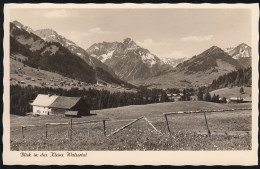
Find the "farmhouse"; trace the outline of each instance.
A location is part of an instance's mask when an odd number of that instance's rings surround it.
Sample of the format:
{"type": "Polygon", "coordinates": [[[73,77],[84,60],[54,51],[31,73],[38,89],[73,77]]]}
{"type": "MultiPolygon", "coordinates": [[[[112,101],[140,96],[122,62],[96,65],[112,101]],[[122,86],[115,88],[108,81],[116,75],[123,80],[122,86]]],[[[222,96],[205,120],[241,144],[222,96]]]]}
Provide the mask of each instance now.
{"type": "Polygon", "coordinates": [[[49,95],[39,94],[36,98],[31,104],[33,107],[33,114],[43,115],[60,114],[64,114],[64,115],[68,114],[72,115],[71,112],[71,111],[75,112],[73,114],[74,116],[78,116],[89,115],[90,113],[90,111],[86,104],[80,97],[67,97],[63,96],[49,95]]]}

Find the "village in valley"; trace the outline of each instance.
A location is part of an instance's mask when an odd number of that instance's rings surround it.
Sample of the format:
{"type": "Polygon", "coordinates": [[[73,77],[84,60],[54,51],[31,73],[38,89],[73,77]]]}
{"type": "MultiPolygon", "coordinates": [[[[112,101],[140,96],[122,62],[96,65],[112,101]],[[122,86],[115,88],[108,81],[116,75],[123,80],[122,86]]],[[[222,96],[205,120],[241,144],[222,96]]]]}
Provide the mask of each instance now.
{"type": "MultiPolygon", "coordinates": [[[[140,151],[157,150],[251,150],[252,112],[252,50],[250,46],[248,39],[238,38],[234,40],[229,40],[233,47],[226,46],[219,48],[215,43],[222,45],[221,41],[214,41],[213,34],[203,37],[191,36],[181,38],[179,44],[185,44],[184,48],[190,53],[195,52],[193,56],[188,57],[181,52],[172,52],[183,55],[176,57],[164,58],[151,52],[156,50],[155,46],[162,50],[172,49],[173,40],[157,43],[149,39],[143,42],[125,37],[119,41],[117,36],[112,42],[113,37],[107,35],[118,34],[98,28],[93,28],[81,35],[89,38],[84,39],[84,43],[78,39],[77,43],[90,44],[85,50],[82,46],[76,44],[65,28],[61,36],[58,32],[59,27],[71,20],[57,20],[57,24],[47,24],[58,30],[35,26],[36,19],[31,22],[17,16],[21,13],[25,18],[29,16],[26,10],[13,10],[10,26],[10,127],[10,143],[12,151],[36,151],[73,150],[77,151],[88,150],[136,150],[140,151]],[[92,36],[94,44],[91,40],[92,32],[96,36],[102,35],[106,42],[92,36]],[[190,43],[191,49],[186,43],[190,43]]],[[[140,30],[133,26],[125,35],[133,35],[136,39],[145,35],[146,30],[141,34],[134,32],[140,30]]],[[[231,29],[221,30],[223,34],[230,33],[231,29]]],[[[76,20],[79,27],[88,26],[76,20]]],[[[82,10],[82,15],[88,15],[88,10],[82,10]]],[[[217,17],[218,11],[208,13],[217,17]]],[[[153,22],[161,22],[157,16],[153,22]]],[[[150,27],[151,32],[158,29],[150,27]]],[[[216,23],[208,19],[204,24],[209,22],[216,23]]],[[[163,32],[156,32],[162,36],[163,32]]],[[[48,22],[47,18],[42,21],[48,22]]],[[[122,23],[121,27],[126,29],[122,23]]],[[[144,12],[144,16],[149,16],[144,12]]],[[[101,12],[97,9],[97,13],[101,12]]]]}

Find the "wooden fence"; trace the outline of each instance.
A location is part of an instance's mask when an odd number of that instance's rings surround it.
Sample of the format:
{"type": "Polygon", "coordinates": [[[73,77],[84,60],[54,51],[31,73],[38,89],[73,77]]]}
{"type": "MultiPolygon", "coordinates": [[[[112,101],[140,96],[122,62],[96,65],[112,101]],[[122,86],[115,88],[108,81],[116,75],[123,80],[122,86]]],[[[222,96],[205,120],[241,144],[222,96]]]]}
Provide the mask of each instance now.
{"type": "MultiPolygon", "coordinates": [[[[68,126],[67,133],[67,137],[71,142],[72,138],[73,125],[88,124],[88,136],[90,136],[90,127],[92,123],[102,123],[103,127],[103,132],[104,136],[109,137],[125,129],[140,120],[143,119],[152,127],[155,132],[159,134],[164,134],[156,128],[145,116],[141,116],[136,119],[118,120],[114,120],[114,121],[107,119],[91,121],[87,121],[73,122],[72,118],[66,123],[45,123],[45,134],[46,140],[48,137],[48,126],[55,126],[66,125],[68,126]],[[128,120],[132,120],[131,122],[119,128],[107,135],[106,130],[106,121],[116,122],[125,121],[130,121],[128,120]]],[[[163,113],[165,120],[168,132],[171,134],[171,132],[168,117],[166,116],[173,115],[184,114],[199,113],[203,113],[205,121],[205,125],[207,129],[207,133],[209,137],[211,135],[211,131],[208,125],[208,123],[206,113],[213,112],[236,111],[234,110],[253,110],[250,108],[236,108],[238,109],[234,109],[214,110],[203,110],[189,111],[185,111],[171,112],[163,113]]],[[[24,130],[25,128],[36,127],[41,127],[41,125],[22,125],[21,128],[21,138],[25,138],[24,134],[24,130]]],[[[241,131],[235,131],[238,132],[243,132],[241,131]]],[[[16,131],[18,130],[14,130],[12,131],[16,131]]],[[[251,131],[247,131],[245,132],[249,132],[251,131]]],[[[218,131],[213,131],[216,132],[218,131]]]]}

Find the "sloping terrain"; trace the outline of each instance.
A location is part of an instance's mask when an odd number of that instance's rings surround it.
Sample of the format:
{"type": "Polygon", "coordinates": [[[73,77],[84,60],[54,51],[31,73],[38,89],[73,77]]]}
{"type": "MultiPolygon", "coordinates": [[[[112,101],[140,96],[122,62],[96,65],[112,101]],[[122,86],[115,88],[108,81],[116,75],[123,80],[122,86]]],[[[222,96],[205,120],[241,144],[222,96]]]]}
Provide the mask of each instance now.
{"type": "Polygon", "coordinates": [[[40,67],[42,69],[49,71],[58,73],[65,76],[91,83],[96,83],[96,79],[94,75],[95,75],[93,68],[86,63],[82,61],[82,59],[73,54],[66,48],[65,48],[60,44],[56,42],[46,42],[36,35],[28,32],[15,26],[12,22],[10,25],[10,54],[21,54],[28,58],[23,62],[29,66],[36,68],[40,67]]]}
{"type": "Polygon", "coordinates": [[[245,92],[241,94],[240,91],[241,87],[233,87],[231,88],[224,88],[215,90],[210,92],[210,93],[212,97],[215,93],[215,95],[219,95],[221,97],[231,98],[232,97],[240,97],[244,98],[245,101],[252,101],[252,88],[250,87],[243,87],[244,91],[245,92]]]}
{"type": "Polygon", "coordinates": [[[17,21],[13,21],[12,23],[14,24],[18,27],[25,30],[30,33],[32,33],[38,36],[47,42],[56,42],[60,43],[63,47],[65,47],[72,53],[78,56],[83,59],[86,63],[94,68],[98,67],[103,69],[108,72],[114,77],[116,77],[115,74],[112,69],[105,64],[102,63],[102,62],[95,58],[88,55],[86,51],[70,40],[58,34],[55,30],[49,29],[45,29],[33,30],[29,27],[24,25],[17,21]]]}
{"type": "MultiPolygon", "coordinates": [[[[37,86],[42,86],[54,88],[61,88],[69,90],[72,88],[77,87],[77,88],[82,90],[83,88],[88,89],[90,88],[98,90],[106,90],[112,92],[135,92],[134,88],[130,90],[125,90],[124,88],[120,88],[109,86],[104,85],[100,86],[87,83],[83,83],[78,80],[73,79],[65,76],[60,75],[60,74],[44,70],[31,67],[27,65],[26,65],[20,61],[17,60],[21,60],[26,59],[28,58],[22,55],[16,55],[16,54],[11,56],[10,61],[10,85],[13,85],[18,84],[22,86],[28,86],[26,85],[37,86]]],[[[109,77],[105,77],[108,78],[109,80],[109,77]]],[[[110,75],[105,75],[108,76],[110,75]]]]}
{"type": "Polygon", "coordinates": [[[130,38],[126,38],[123,42],[105,42],[91,45],[86,51],[92,56],[100,60],[104,63],[111,67],[120,78],[125,80],[130,81],[137,79],[143,80],[149,78],[153,76],[172,69],[170,65],[165,64],[156,56],[150,52],[150,51],[139,46],[130,38]]]}
{"type": "Polygon", "coordinates": [[[137,80],[132,83],[137,84],[144,84],[152,86],[151,87],[167,88],[180,87],[178,88],[189,87],[196,87],[209,85],[215,79],[221,75],[230,72],[234,70],[238,70],[240,68],[244,68],[244,66],[230,56],[221,49],[215,46],[214,46],[209,49],[196,56],[195,56],[188,60],[178,65],[174,70],[164,74],[150,78],[145,81],[139,81],[137,80]]]}

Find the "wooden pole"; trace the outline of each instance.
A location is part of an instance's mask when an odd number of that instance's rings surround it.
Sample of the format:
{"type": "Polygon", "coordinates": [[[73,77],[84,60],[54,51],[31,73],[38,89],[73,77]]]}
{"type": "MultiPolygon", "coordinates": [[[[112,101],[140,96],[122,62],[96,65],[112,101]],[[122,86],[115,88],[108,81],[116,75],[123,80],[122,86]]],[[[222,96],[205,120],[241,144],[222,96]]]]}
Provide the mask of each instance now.
{"type": "Polygon", "coordinates": [[[106,129],[105,120],[103,120],[103,124],[104,136],[106,136],[106,129]]]}
{"type": "Polygon", "coordinates": [[[171,133],[168,121],[167,116],[167,114],[164,114],[165,117],[168,130],[169,133],[171,133]]]}
{"type": "Polygon", "coordinates": [[[70,136],[70,119],[68,122],[68,125],[67,138],[71,137],[70,136]]]}
{"type": "Polygon", "coordinates": [[[48,135],[47,125],[49,124],[45,124],[45,132],[46,140],[48,135]]]}
{"type": "Polygon", "coordinates": [[[21,126],[21,135],[24,140],[24,136],[23,129],[25,127],[21,126]]]}
{"type": "Polygon", "coordinates": [[[136,122],[144,117],[145,116],[142,116],[138,118],[124,126],[120,128],[108,135],[108,137],[115,134],[129,126],[136,122]]]}
{"type": "Polygon", "coordinates": [[[208,130],[208,134],[210,137],[211,134],[209,129],[207,120],[205,111],[204,110],[204,115],[207,129],[208,130]]]}
{"type": "Polygon", "coordinates": [[[151,127],[152,126],[153,129],[158,133],[163,134],[157,129],[156,129],[154,125],[145,117],[144,118],[148,123],[151,127]]]}
{"type": "Polygon", "coordinates": [[[72,139],[72,117],[70,120],[70,142],[72,139]]]}
{"type": "Polygon", "coordinates": [[[88,125],[88,137],[90,137],[90,132],[91,126],[91,122],[89,122],[88,125]]]}

